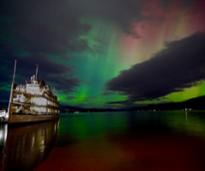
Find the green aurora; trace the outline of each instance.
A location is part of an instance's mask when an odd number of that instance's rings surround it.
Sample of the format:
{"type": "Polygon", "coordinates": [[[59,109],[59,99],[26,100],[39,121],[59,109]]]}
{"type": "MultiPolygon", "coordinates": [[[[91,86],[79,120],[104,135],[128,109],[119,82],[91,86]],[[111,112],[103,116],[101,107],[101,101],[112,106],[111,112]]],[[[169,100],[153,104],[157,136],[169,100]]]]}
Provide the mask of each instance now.
{"type": "MultiPolygon", "coordinates": [[[[204,10],[198,8],[203,1],[196,2],[195,6],[176,5],[170,2],[169,6],[165,9],[159,0],[151,5],[147,3],[143,3],[140,13],[141,15],[133,13],[133,15],[138,15],[129,20],[127,19],[128,26],[124,23],[113,20],[110,13],[102,15],[94,15],[90,12],[84,13],[76,7],[74,13],[70,7],[68,11],[63,3],[56,6],[56,14],[48,10],[53,8],[52,4],[46,9],[41,6],[35,5],[32,12],[33,16],[28,15],[30,6],[26,9],[22,7],[18,6],[14,12],[7,9],[8,13],[4,13],[0,15],[0,23],[1,27],[0,38],[0,52],[2,65],[1,70],[0,81],[1,101],[7,101],[10,88],[10,80],[12,73],[12,67],[13,59],[17,58],[19,62],[17,69],[17,82],[21,82],[28,78],[35,68],[35,65],[38,61],[40,68],[39,74],[44,79],[45,74],[50,85],[55,87],[60,103],[65,105],[85,107],[95,107],[99,108],[106,107],[120,108],[129,105],[129,95],[120,91],[112,91],[107,88],[108,82],[117,77],[126,70],[128,70],[134,66],[150,60],[158,53],[166,48],[166,43],[183,39],[192,35],[198,32],[204,32],[205,28],[203,23],[204,10]],[[29,70],[24,65],[26,58],[31,61],[29,65],[34,64],[33,68],[29,70]],[[44,68],[46,61],[49,69],[49,64],[54,65],[52,74],[44,68]],[[63,80],[67,81],[66,83],[60,82],[63,80]],[[35,8],[40,11],[34,12],[35,8]],[[59,69],[55,71],[55,66],[59,69]],[[22,10],[22,13],[16,13],[22,10]],[[19,24],[22,20],[22,26],[19,24]],[[37,39],[42,36],[41,40],[37,39]],[[38,17],[41,13],[42,17],[38,17]],[[7,72],[8,74],[2,74],[7,72]]],[[[192,82],[187,86],[174,91],[160,97],[140,100],[136,99],[130,103],[135,105],[169,102],[181,102],[193,98],[205,95],[205,81],[201,79],[196,82],[192,82]]],[[[119,16],[120,21],[125,21],[119,16]]],[[[128,14],[124,17],[130,17],[128,14]]],[[[125,13],[128,11],[121,11],[125,13]]],[[[118,20],[118,17],[114,15],[118,20]]]]}

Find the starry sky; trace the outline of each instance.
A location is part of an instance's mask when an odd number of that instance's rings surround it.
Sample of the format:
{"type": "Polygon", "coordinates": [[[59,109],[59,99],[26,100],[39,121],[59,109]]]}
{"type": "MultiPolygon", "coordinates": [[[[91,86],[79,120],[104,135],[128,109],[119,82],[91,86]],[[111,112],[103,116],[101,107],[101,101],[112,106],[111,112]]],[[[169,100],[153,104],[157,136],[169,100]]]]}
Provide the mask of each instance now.
{"type": "Polygon", "coordinates": [[[1,0],[0,11],[0,101],[4,102],[8,101],[14,59],[18,59],[16,83],[24,83],[34,73],[36,64],[39,64],[39,77],[45,80],[54,90],[58,97],[61,104],[84,107],[114,107],[112,108],[125,107],[131,105],[140,105],[167,102],[180,102],[189,99],[205,95],[205,0],[82,0],[45,0],[41,1],[31,0],[1,0]]]}

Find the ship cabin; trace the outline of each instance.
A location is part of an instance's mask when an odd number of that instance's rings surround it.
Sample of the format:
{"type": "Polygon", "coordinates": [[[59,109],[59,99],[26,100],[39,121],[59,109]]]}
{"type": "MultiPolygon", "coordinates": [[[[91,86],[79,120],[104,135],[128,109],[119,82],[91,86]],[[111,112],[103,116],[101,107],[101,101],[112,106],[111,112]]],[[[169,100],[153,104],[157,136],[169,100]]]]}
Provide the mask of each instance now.
{"type": "Polygon", "coordinates": [[[37,74],[33,75],[29,81],[26,81],[26,85],[15,85],[14,89],[13,104],[13,111],[14,113],[39,114],[48,114],[59,113],[59,105],[57,100],[57,96],[54,95],[51,90],[49,86],[45,84],[46,83],[42,80],[38,80],[37,78],[37,74]]]}

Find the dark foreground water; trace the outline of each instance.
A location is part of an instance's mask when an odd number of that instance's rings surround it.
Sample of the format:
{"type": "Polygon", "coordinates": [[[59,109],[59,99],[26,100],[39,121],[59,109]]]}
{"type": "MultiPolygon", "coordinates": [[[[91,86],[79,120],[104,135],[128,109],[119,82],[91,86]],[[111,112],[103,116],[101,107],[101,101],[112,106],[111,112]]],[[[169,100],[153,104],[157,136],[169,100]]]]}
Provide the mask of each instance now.
{"type": "Polygon", "coordinates": [[[126,112],[110,113],[112,112],[102,113],[86,113],[71,115],[63,115],[58,122],[51,122],[13,128],[6,125],[0,125],[0,170],[9,170],[22,171],[26,170],[45,171],[139,171],[205,171],[205,112],[191,112],[185,113],[181,111],[176,112],[138,112],[132,113],[126,112]]]}

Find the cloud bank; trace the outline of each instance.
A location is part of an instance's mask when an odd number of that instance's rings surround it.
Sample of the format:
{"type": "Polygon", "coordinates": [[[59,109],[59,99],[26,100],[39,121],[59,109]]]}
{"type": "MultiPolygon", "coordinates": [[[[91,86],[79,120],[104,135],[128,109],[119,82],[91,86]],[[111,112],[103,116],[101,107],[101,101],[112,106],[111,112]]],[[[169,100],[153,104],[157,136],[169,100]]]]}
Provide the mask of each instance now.
{"type": "Polygon", "coordinates": [[[178,91],[184,88],[192,85],[196,82],[205,79],[205,33],[198,33],[186,38],[181,40],[168,43],[166,48],[157,54],[151,59],[143,63],[138,64],[134,66],[128,70],[124,71],[117,77],[113,79],[108,83],[107,87],[109,90],[122,92],[126,94],[133,100],[137,100],[152,99],[161,97],[166,95],[172,92],[178,91]]]}

